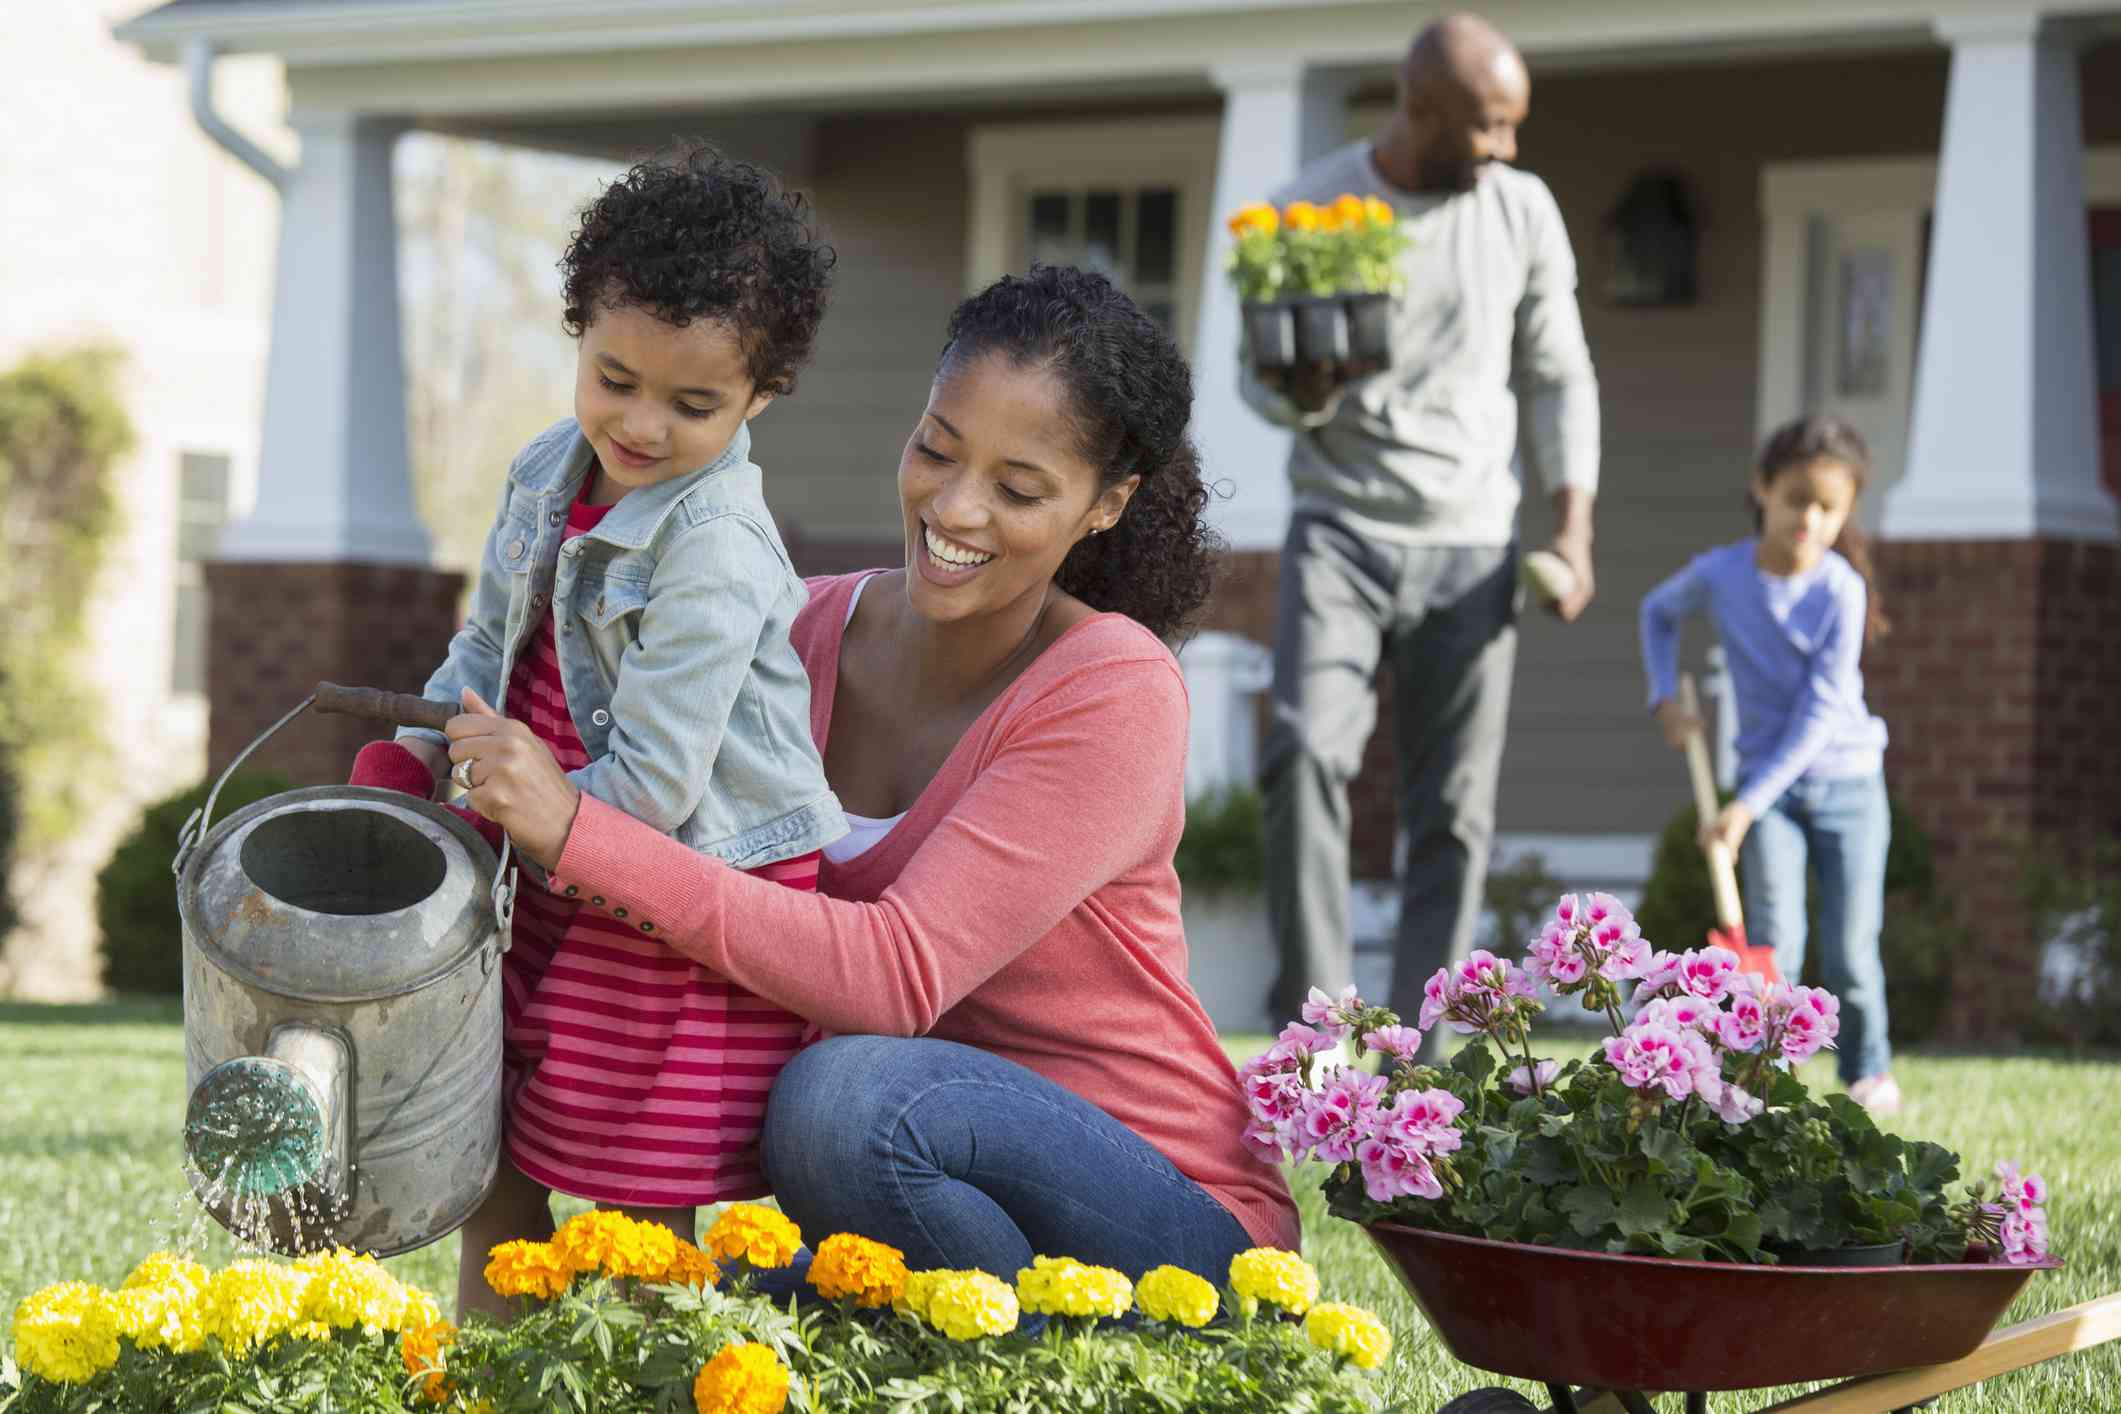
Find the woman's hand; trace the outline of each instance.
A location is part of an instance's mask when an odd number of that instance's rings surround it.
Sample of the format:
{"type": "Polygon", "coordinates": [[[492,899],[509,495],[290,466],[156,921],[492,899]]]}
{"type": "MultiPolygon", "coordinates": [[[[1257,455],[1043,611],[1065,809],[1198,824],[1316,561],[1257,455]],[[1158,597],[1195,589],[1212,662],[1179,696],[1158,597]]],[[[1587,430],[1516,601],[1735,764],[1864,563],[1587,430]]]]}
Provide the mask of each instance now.
{"type": "Polygon", "coordinates": [[[1699,842],[1704,850],[1708,851],[1720,844],[1735,854],[1754,821],[1753,812],[1742,803],[1734,801],[1724,807],[1715,818],[1703,825],[1699,833],[1699,842]]]}
{"type": "Polygon", "coordinates": [[[1685,710],[1676,699],[1668,699],[1656,705],[1655,718],[1669,746],[1676,750],[1683,750],[1690,735],[1701,730],[1704,724],[1698,715],[1685,710]]]}
{"type": "Polygon", "coordinates": [[[549,871],[556,867],[579,807],[580,791],[567,779],[548,748],[523,723],[503,717],[468,688],[462,694],[463,713],[446,723],[453,777],[467,792],[463,803],[506,830],[519,852],[549,871]]]}

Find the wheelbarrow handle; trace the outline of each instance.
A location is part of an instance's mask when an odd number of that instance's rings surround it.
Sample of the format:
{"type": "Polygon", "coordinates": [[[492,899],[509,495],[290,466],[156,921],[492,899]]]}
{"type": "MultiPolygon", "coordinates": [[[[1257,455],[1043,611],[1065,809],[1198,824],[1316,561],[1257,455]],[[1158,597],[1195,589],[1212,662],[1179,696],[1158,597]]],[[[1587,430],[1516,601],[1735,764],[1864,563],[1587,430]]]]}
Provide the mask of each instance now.
{"type": "Polygon", "coordinates": [[[321,681],[316,688],[314,704],[318,711],[350,716],[379,722],[440,731],[452,717],[461,714],[456,705],[431,701],[415,695],[362,687],[348,687],[321,681]]]}

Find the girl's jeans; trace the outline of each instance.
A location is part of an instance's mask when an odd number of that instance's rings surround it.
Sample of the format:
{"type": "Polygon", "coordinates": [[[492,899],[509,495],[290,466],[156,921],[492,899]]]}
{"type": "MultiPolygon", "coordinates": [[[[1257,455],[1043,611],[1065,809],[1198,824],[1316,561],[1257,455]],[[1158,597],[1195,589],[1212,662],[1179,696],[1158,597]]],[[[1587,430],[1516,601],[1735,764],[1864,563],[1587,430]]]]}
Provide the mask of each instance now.
{"type": "Polygon", "coordinates": [[[1174,1264],[1222,1284],[1232,1257],[1254,1245],[1233,1214],[1135,1133],[1090,1102],[1013,1062],[967,1045],[936,1039],[845,1035],[817,1042],[790,1062],[774,1084],[763,1129],[766,1176],[783,1211],[801,1225],[809,1245],[837,1232],[856,1233],[900,1248],[910,1269],[979,1268],[1010,1282],[1036,1255],[1065,1256],[1138,1276],[1158,1264],[1174,1264]]]}
{"type": "Polygon", "coordinates": [[[1808,864],[1818,875],[1822,974],[1826,989],[1841,998],[1838,1069],[1844,1083],[1886,1072],[1890,1064],[1885,983],[1880,951],[1885,866],[1890,834],[1890,817],[1883,775],[1797,782],[1752,825],[1740,850],[1749,941],[1773,947],[1777,967],[1792,984],[1801,976],[1807,945],[1806,891],[1808,864]]]}

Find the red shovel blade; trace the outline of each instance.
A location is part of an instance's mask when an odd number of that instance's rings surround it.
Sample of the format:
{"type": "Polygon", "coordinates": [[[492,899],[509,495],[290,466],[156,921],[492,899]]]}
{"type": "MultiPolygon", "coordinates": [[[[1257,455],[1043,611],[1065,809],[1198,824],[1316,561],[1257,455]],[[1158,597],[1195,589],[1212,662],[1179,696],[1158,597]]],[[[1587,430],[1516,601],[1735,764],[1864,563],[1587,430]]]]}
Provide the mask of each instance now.
{"type": "Polygon", "coordinates": [[[1773,949],[1769,947],[1749,945],[1743,924],[1735,924],[1728,928],[1711,928],[1708,937],[1709,945],[1726,947],[1738,956],[1740,971],[1759,975],[1768,982],[1773,983],[1782,980],[1775,963],[1773,949]]]}

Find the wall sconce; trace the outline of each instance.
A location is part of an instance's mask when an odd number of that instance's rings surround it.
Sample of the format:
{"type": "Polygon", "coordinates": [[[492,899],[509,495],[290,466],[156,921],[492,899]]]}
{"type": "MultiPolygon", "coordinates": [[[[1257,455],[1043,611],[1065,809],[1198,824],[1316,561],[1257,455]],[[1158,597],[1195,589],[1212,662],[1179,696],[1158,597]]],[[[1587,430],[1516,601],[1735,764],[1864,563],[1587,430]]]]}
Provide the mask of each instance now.
{"type": "Polygon", "coordinates": [[[1603,224],[1607,271],[1603,292],[1608,303],[1629,307],[1667,307],[1691,304],[1697,295],[1697,259],[1699,236],[1693,201],[1683,177],[1671,171],[1645,171],[1634,178],[1603,224]]]}

